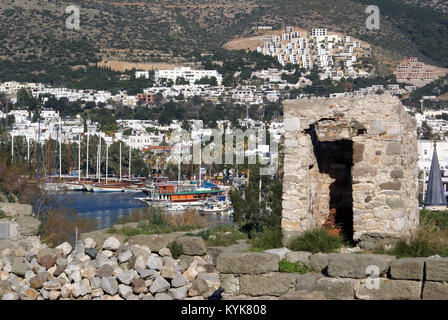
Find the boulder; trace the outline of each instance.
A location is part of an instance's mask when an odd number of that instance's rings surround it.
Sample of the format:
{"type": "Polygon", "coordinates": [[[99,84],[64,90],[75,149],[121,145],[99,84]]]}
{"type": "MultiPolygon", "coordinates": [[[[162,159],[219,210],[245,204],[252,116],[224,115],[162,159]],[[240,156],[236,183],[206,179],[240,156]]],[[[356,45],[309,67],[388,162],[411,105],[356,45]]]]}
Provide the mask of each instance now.
{"type": "MultiPolygon", "coordinates": [[[[104,250],[116,251],[117,250],[120,248],[121,244],[120,242],[116,237],[112,236],[113,237],[108,237],[104,242],[102,248],[104,250]]],[[[104,252],[103,253],[104,255],[104,252]]]]}
{"type": "Polygon", "coordinates": [[[127,285],[131,284],[132,280],[134,279],[135,275],[133,270],[124,270],[126,271],[122,271],[117,274],[117,279],[123,284],[127,285]]]}
{"type": "Polygon", "coordinates": [[[118,256],[118,260],[120,264],[123,263],[128,262],[129,260],[133,255],[131,251],[127,250],[126,251],[122,251],[118,256]]]}
{"type": "Polygon", "coordinates": [[[186,280],[182,274],[178,273],[176,273],[176,274],[172,280],[171,281],[171,286],[176,288],[184,286],[186,284],[186,280]]]}
{"type": "Polygon", "coordinates": [[[70,243],[66,242],[63,243],[56,247],[56,249],[60,250],[63,254],[65,256],[69,255],[73,249],[70,243]]]}
{"type": "Polygon", "coordinates": [[[149,258],[148,256],[147,265],[148,269],[161,270],[163,265],[162,263],[162,259],[160,257],[156,256],[150,256],[149,258]]]}
{"type": "Polygon", "coordinates": [[[159,256],[166,257],[172,257],[172,254],[169,248],[161,248],[158,252],[159,256]]]}
{"type": "Polygon", "coordinates": [[[125,285],[124,284],[120,284],[119,286],[119,290],[118,291],[121,297],[123,297],[125,299],[130,296],[133,295],[133,291],[131,286],[125,285]]]}
{"type": "Polygon", "coordinates": [[[177,239],[176,242],[182,246],[182,253],[186,255],[195,256],[200,256],[205,254],[206,252],[206,248],[204,240],[200,237],[190,236],[182,236],[177,239]]]}
{"type": "Polygon", "coordinates": [[[173,288],[172,288],[168,290],[168,294],[175,300],[181,300],[185,298],[187,294],[187,287],[185,286],[181,286],[183,287],[173,288]]]}
{"type": "Polygon", "coordinates": [[[144,280],[140,278],[137,278],[132,281],[132,288],[134,293],[137,294],[146,293],[147,291],[146,285],[144,280]]]}
{"type": "Polygon", "coordinates": [[[84,248],[87,249],[91,249],[96,248],[97,243],[91,238],[88,237],[84,239],[84,248]]]}
{"type": "Polygon", "coordinates": [[[149,289],[152,294],[163,292],[167,291],[170,287],[170,283],[160,276],[158,276],[154,281],[150,287],[149,289]]]}
{"type": "Polygon", "coordinates": [[[280,256],[270,253],[244,252],[229,253],[225,252],[217,257],[217,268],[220,273],[252,274],[259,274],[271,272],[277,272],[279,269],[280,256]]]}
{"type": "Polygon", "coordinates": [[[98,253],[97,249],[95,248],[89,248],[85,249],[85,254],[92,259],[95,259],[98,253]]]}
{"type": "Polygon", "coordinates": [[[72,292],[73,296],[77,298],[78,297],[84,296],[89,293],[90,290],[89,289],[83,282],[81,282],[73,284],[72,288],[72,292]]]}
{"type": "Polygon", "coordinates": [[[101,250],[106,239],[112,236],[119,240],[121,242],[119,243],[124,243],[127,237],[126,235],[120,234],[113,234],[113,235],[107,232],[107,230],[99,230],[91,232],[87,233],[84,233],[80,235],[80,239],[85,242],[87,241],[89,247],[90,247],[92,242],[86,238],[90,238],[95,244],[96,242],[96,248],[97,250],[101,250]]]}
{"type": "Polygon", "coordinates": [[[101,280],[101,287],[104,292],[108,294],[113,296],[114,295],[118,292],[118,284],[114,277],[103,277],[101,280]]]}
{"type": "Polygon", "coordinates": [[[11,272],[16,275],[22,277],[24,276],[28,269],[26,263],[24,262],[24,258],[22,258],[16,257],[16,259],[15,257],[11,266],[11,272]]]}
{"type": "Polygon", "coordinates": [[[157,293],[154,298],[156,300],[173,300],[173,298],[169,295],[165,293],[157,293]]]}
{"type": "Polygon", "coordinates": [[[38,259],[38,263],[47,269],[51,268],[56,262],[56,258],[55,256],[45,255],[38,259]]]}

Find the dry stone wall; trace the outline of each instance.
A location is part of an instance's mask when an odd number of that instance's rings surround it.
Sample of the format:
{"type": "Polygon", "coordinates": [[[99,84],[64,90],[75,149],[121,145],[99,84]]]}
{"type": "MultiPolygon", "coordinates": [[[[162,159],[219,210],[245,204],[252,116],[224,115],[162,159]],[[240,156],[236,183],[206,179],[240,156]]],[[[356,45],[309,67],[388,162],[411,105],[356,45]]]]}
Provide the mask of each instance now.
{"type": "Polygon", "coordinates": [[[285,245],[293,237],[309,229],[321,227],[332,208],[336,209],[336,221],[341,225],[344,232],[358,242],[361,247],[367,248],[392,242],[397,238],[410,236],[416,229],[419,223],[417,190],[417,145],[415,120],[405,111],[398,98],[387,95],[370,95],[365,97],[319,98],[310,98],[284,101],[285,137],[285,144],[282,227],[285,245]]]}

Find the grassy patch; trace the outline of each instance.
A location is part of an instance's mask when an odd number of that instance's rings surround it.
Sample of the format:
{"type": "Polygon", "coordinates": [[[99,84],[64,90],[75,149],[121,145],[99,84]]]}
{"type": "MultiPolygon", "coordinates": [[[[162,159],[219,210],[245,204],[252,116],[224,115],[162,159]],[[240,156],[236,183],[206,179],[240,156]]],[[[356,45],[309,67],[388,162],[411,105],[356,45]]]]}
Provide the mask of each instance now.
{"type": "Polygon", "coordinates": [[[286,259],[284,258],[280,261],[279,266],[279,270],[280,272],[291,273],[297,273],[304,274],[310,271],[309,270],[306,266],[305,266],[301,264],[298,262],[290,262],[286,259]]]}
{"type": "Polygon", "coordinates": [[[202,227],[204,224],[200,220],[193,218],[191,213],[184,213],[189,217],[182,217],[179,215],[175,217],[157,211],[153,211],[143,216],[147,219],[139,222],[136,228],[125,226],[119,229],[113,227],[108,230],[109,233],[123,234],[129,237],[141,234],[161,234],[182,231],[190,231],[202,227]]]}
{"type": "Polygon", "coordinates": [[[306,231],[304,234],[297,237],[292,240],[289,246],[290,249],[294,251],[306,251],[314,253],[322,252],[323,253],[329,253],[334,252],[342,246],[343,242],[342,237],[335,235],[330,235],[326,230],[320,229],[316,229],[314,230],[306,231]]]}
{"type": "Polygon", "coordinates": [[[281,230],[266,230],[263,232],[257,233],[249,242],[252,246],[250,250],[255,252],[262,251],[270,249],[282,247],[282,235],[281,230]]]}
{"type": "Polygon", "coordinates": [[[448,257],[448,211],[443,211],[435,212],[427,210],[421,210],[420,215],[420,225],[415,235],[411,239],[398,241],[392,249],[378,248],[373,252],[393,255],[398,258],[405,257],[426,257],[438,254],[444,257],[448,257]]]}
{"type": "Polygon", "coordinates": [[[221,226],[217,226],[213,228],[196,233],[188,233],[187,235],[195,236],[199,236],[203,238],[207,246],[229,246],[235,244],[237,240],[247,239],[247,235],[239,231],[236,227],[229,225],[225,225],[221,226]]]}
{"type": "Polygon", "coordinates": [[[4,214],[3,210],[0,210],[0,220],[2,218],[6,218],[7,217],[5,213],[4,214]]]}
{"type": "Polygon", "coordinates": [[[174,241],[170,243],[169,243],[168,247],[170,250],[174,259],[178,259],[179,257],[183,252],[183,250],[182,245],[175,241],[174,241]]]}

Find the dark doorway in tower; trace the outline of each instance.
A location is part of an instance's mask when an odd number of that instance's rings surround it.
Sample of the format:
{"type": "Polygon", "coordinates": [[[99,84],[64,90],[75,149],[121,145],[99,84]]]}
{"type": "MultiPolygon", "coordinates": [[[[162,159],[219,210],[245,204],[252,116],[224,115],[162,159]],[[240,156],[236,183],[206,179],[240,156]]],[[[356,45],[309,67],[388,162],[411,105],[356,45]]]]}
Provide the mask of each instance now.
{"type": "Polygon", "coordinates": [[[329,205],[330,211],[327,219],[334,221],[334,225],[337,229],[341,229],[340,233],[346,240],[351,241],[353,238],[353,204],[352,187],[351,168],[353,165],[353,141],[346,139],[327,141],[319,141],[313,125],[307,132],[311,136],[314,152],[318,165],[319,173],[328,175],[333,181],[329,186],[329,205]]]}

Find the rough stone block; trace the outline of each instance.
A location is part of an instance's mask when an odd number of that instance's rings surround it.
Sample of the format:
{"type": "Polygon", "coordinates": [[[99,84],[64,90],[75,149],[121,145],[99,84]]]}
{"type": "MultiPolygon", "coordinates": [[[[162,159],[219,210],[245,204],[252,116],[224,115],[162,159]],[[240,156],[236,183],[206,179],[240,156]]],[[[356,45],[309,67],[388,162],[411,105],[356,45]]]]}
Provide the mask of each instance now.
{"type": "Polygon", "coordinates": [[[182,253],[186,255],[190,255],[192,256],[196,255],[200,256],[205,254],[206,252],[206,247],[204,241],[201,237],[189,236],[182,236],[184,237],[180,237],[175,241],[178,243],[183,246],[182,247],[182,253]]]}
{"type": "Polygon", "coordinates": [[[286,253],[286,260],[288,260],[290,262],[298,262],[304,265],[304,266],[311,267],[310,259],[311,255],[311,253],[310,252],[302,251],[293,251],[286,253]]]}
{"type": "Polygon", "coordinates": [[[217,259],[217,268],[220,273],[250,274],[258,274],[278,271],[280,259],[278,255],[269,253],[246,252],[230,253],[223,252],[217,259]]]}
{"type": "Polygon", "coordinates": [[[129,239],[129,244],[133,244],[146,245],[152,251],[157,251],[163,248],[166,248],[172,241],[177,240],[175,239],[179,237],[179,234],[154,234],[150,235],[140,235],[134,236],[129,239]]]}
{"type": "Polygon", "coordinates": [[[394,256],[369,254],[336,254],[329,259],[327,271],[331,277],[338,277],[362,279],[371,275],[372,271],[367,269],[371,266],[378,268],[379,275],[385,274],[388,270],[392,262],[396,259],[394,256]]]}
{"type": "Polygon", "coordinates": [[[8,239],[9,237],[9,221],[0,223],[0,239],[8,239]]]}
{"type": "Polygon", "coordinates": [[[426,260],[426,280],[433,281],[448,281],[448,258],[430,258],[426,260]]]}
{"type": "Polygon", "coordinates": [[[32,214],[32,206],[27,204],[23,204],[11,203],[0,202],[0,210],[1,210],[8,216],[14,217],[15,216],[31,216],[32,214]]]}
{"type": "Polygon", "coordinates": [[[333,254],[328,254],[318,253],[310,256],[310,262],[311,268],[317,272],[325,272],[327,268],[329,259],[333,254]]]}
{"type": "Polygon", "coordinates": [[[425,281],[423,288],[422,299],[425,300],[448,300],[448,283],[435,282],[429,281],[425,281]]]}
{"type": "Polygon", "coordinates": [[[420,297],[422,282],[406,280],[394,280],[382,278],[375,279],[366,279],[355,281],[355,294],[356,298],[366,300],[418,300],[420,297]],[[378,286],[376,287],[373,281],[378,281],[378,286]],[[369,282],[369,286],[365,284],[369,282]]]}
{"type": "Polygon", "coordinates": [[[265,295],[280,296],[294,290],[296,285],[297,274],[288,274],[274,273],[276,274],[262,275],[244,275],[240,277],[240,293],[253,296],[261,296],[265,295]]]}
{"type": "Polygon", "coordinates": [[[36,235],[38,234],[41,223],[39,220],[34,218],[30,216],[18,216],[16,221],[19,225],[20,229],[20,234],[23,236],[31,236],[36,235]]]}
{"type": "Polygon", "coordinates": [[[393,261],[390,268],[390,274],[393,279],[413,280],[417,280],[421,281],[423,279],[425,258],[403,258],[393,261]]]}
{"type": "Polygon", "coordinates": [[[354,299],[354,279],[329,278],[327,277],[323,277],[317,280],[317,291],[322,291],[327,299],[338,300],[349,300],[354,299]]]}
{"type": "Polygon", "coordinates": [[[321,274],[316,274],[308,273],[310,274],[299,275],[297,278],[296,291],[314,292],[318,291],[323,293],[326,299],[354,299],[354,280],[352,279],[332,278],[326,277],[321,274]]]}

